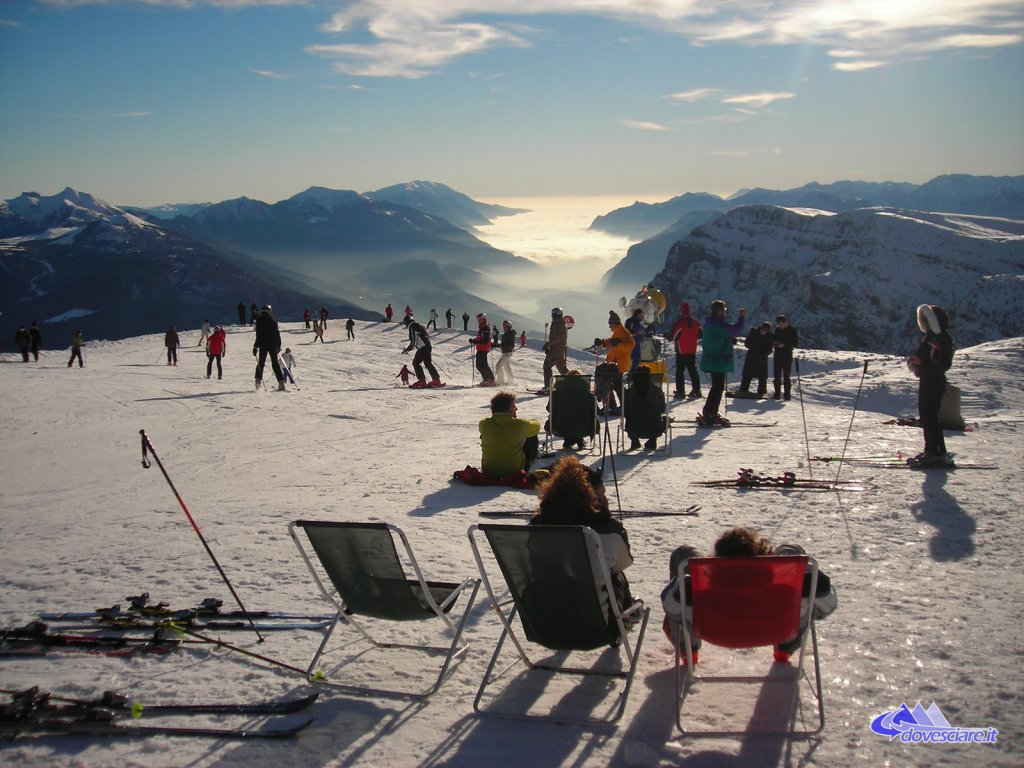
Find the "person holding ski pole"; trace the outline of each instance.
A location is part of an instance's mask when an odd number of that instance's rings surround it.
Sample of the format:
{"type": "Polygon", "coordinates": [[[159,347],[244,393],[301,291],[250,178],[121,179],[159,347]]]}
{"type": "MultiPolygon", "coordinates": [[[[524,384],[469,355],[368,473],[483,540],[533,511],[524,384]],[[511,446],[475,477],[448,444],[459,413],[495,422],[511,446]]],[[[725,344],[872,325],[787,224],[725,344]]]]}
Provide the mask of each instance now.
{"type": "Polygon", "coordinates": [[[485,313],[478,313],[477,318],[479,326],[477,335],[469,340],[471,344],[475,345],[475,363],[476,369],[481,374],[482,380],[479,386],[484,387],[491,387],[496,386],[494,374],[489,366],[488,357],[491,348],[492,340],[491,331],[487,317],[485,313]]]}
{"type": "Polygon", "coordinates": [[[255,326],[255,339],[253,347],[253,355],[258,358],[255,374],[255,385],[257,389],[262,385],[262,377],[266,360],[269,355],[272,369],[278,384],[278,391],[285,391],[285,383],[278,359],[281,347],[281,339],[278,323],[272,314],[272,309],[270,305],[264,305],[257,316],[255,326]]]}
{"type": "Polygon", "coordinates": [[[701,370],[710,374],[711,386],[699,422],[703,426],[717,425],[728,426],[729,422],[718,412],[725,389],[726,375],[734,370],[734,357],[733,348],[745,325],[747,311],[746,307],[739,309],[739,316],[735,322],[729,323],[726,319],[727,306],[723,300],[716,300],[711,303],[710,314],[703,323],[701,370]]]}
{"type": "Polygon", "coordinates": [[[496,366],[496,381],[498,386],[515,386],[515,379],[511,367],[511,356],[515,349],[516,333],[510,321],[506,320],[503,323],[503,332],[500,341],[501,356],[496,366]]]}
{"type": "Polygon", "coordinates": [[[543,387],[539,394],[549,394],[553,369],[557,369],[560,375],[568,375],[568,368],[566,363],[567,353],[567,336],[568,330],[565,322],[563,308],[557,307],[551,309],[551,320],[549,334],[544,346],[545,356],[543,364],[543,387]]]}
{"type": "Polygon", "coordinates": [[[432,363],[432,348],[428,332],[410,313],[406,317],[408,321],[409,345],[403,349],[403,355],[412,350],[416,350],[413,360],[413,366],[417,380],[409,388],[438,388],[444,386],[440,380],[436,369],[432,363]],[[433,376],[429,383],[425,380],[424,367],[433,376]]]}
{"type": "Polygon", "coordinates": [[[167,365],[177,365],[177,349],[180,345],[179,337],[175,329],[174,325],[171,325],[165,335],[165,346],[167,349],[167,365]]]}
{"type": "Polygon", "coordinates": [[[280,356],[281,369],[287,381],[297,388],[297,384],[295,379],[290,370],[295,366],[295,359],[291,352],[290,348],[286,348],[285,350],[280,356]]]}

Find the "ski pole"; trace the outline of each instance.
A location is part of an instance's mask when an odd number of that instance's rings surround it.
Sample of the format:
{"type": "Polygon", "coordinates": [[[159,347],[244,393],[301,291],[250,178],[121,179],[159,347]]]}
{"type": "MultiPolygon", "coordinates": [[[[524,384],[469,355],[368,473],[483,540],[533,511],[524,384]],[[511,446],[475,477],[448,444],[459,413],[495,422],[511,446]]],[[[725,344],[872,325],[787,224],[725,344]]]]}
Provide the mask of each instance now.
{"type": "Polygon", "coordinates": [[[806,417],[805,415],[800,374],[799,359],[794,359],[797,378],[798,397],[799,396],[807,456],[809,477],[813,480],[813,475],[812,464],[810,456],[806,417]]]}
{"type": "Polygon", "coordinates": [[[860,382],[855,399],[853,412],[851,416],[851,420],[840,458],[835,479],[836,483],[840,476],[854,419],[856,415],[859,399],[868,367],[868,361],[865,359],[860,382]]]}
{"type": "Polygon", "coordinates": [[[235,600],[242,611],[246,614],[251,627],[261,643],[265,639],[256,627],[241,600],[218,561],[170,478],[144,430],[140,430],[142,449],[142,466],[147,469],[151,466],[147,458],[147,454],[151,453],[171,489],[189,521],[235,600]]]}

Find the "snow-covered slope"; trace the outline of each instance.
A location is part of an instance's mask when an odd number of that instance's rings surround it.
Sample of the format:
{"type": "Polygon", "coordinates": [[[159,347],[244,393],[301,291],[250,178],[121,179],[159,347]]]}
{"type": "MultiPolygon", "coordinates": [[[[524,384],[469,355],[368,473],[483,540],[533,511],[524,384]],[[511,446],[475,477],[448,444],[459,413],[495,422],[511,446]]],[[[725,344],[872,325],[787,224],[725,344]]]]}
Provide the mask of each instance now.
{"type": "Polygon", "coordinates": [[[779,313],[788,315],[800,331],[803,345],[828,349],[860,349],[894,353],[902,350],[915,325],[913,308],[922,303],[942,304],[951,313],[957,341],[964,345],[1024,334],[1024,221],[957,214],[928,213],[887,208],[868,208],[839,213],[758,205],[736,208],[708,223],[672,246],[663,269],[651,282],[667,294],[670,319],[681,301],[688,301],[703,313],[714,298],[725,298],[733,312],[746,305],[751,323],[772,320],[779,313]]]}
{"type": "MultiPolygon", "coordinates": [[[[920,472],[845,467],[841,477],[877,486],[868,492],[741,491],[695,487],[691,481],[732,477],[740,466],[830,479],[836,466],[807,460],[807,455],[915,454],[922,444],[919,431],[883,422],[915,411],[916,388],[901,358],[843,352],[801,352],[799,393],[792,402],[728,402],[735,422],[776,426],[699,432],[691,425],[695,404],[673,404],[672,454],[618,453],[604,465],[614,505],[616,485],[625,510],[677,510],[700,504],[698,517],[626,517],[635,564],[628,572],[634,593],[654,609],[625,716],[615,730],[492,721],[472,715],[472,700],[501,627],[480,598],[466,633],[472,649],[435,696],[423,705],[326,693],[305,714],[317,719],[296,741],[257,744],[193,739],[20,739],[0,747],[0,762],[36,766],[390,766],[795,766],[1018,766],[1023,735],[1020,612],[1014,607],[1024,585],[1020,467],[1024,452],[1024,339],[1014,338],[959,350],[950,376],[964,391],[964,415],[975,431],[946,435],[960,462],[995,462],[997,471],[920,472]],[[808,742],[773,738],[682,740],[674,731],[671,649],[661,633],[659,598],[672,549],[685,542],[707,552],[718,535],[733,525],[754,525],[775,541],[802,544],[832,577],[841,604],[819,628],[827,719],[824,735],[808,742]],[[873,717],[915,702],[937,706],[953,726],[998,728],[996,745],[916,745],[890,741],[868,730],[873,717]]],[[[45,611],[90,610],[148,590],[152,598],[187,607],[209,596],[232,600],[157,467],[142,469],[139,430],[145,429],[178,491],[248,608],[326,612],[285,529],[292,519],[377,520],[399,524],[407,531],[430,578],[462,578],[475,569],[465,533],[483,511],[528,510],[537,503],[530,491],[467,487],[451,480],[451,471],[479,462],[477,426],[494,391],[470,388],[470,355],[462,332],[435,334],[435,358],[450,389],[412,392],[396,385],[406,337],[401,326],[358,322],[351,342],[332,319],[323,345],[293,323],[282,326],[283,338],[297,358],[298,392],[253,392],[252,331],[231,329],[224,381],[207,380],[196,331],[185,332],[178,367],[163,364],[161,335],[86,345],[84,369],[66,369],[67,350],[44,350],[38,365],[0,355],[4,439],[0,444],[0,626],[23,624],[45,611]]],[[[172,700],[237,701],[308,691],[301,676],[210,645],[191,645],[164,656],[0,658],[0,688],[39,686],[67,695],[94,695],[111,688],[148,703],[172,700]]],[[[687,703],[695,726],[739,726],[784,714],[791,687],[777,684],[697,686],[687,703]]],[[[564,713],[611,706],[616,694],[604,685],[532,686],[514,665],[501,680],[523,695],[553,699],[564,713]]],[[[222,639],[303,668],[316,650],[318,634],[297,631],[272,634],[260,645],[247,633],[223,632],[222,639]]],[[[748,653],[705,646],[698,667],[711,674],[765,674],[772,668],[770,650],[748,653]]],[[[544,402],[524,391],[541,383],[541,352],[529,346],[513,356],[522,416],[545,419],[544,402]]],[[[370,655],[361,669],[390,676],[390,667],[370,655]]],[[[192,718],[200,722],[260,724],[257,718],[192,718]]],[[[573,351],[573,364],[590,371],[594,357],[573,351]]]]}

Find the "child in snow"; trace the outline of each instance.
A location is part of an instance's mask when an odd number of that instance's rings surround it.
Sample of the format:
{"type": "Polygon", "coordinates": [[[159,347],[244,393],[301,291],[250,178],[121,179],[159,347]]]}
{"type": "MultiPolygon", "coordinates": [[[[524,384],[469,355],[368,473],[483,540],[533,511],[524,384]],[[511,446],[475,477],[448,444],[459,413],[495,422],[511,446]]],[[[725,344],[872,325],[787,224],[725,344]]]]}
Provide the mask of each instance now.
{"type": "Polygon", "coordinates": [[[395,378],[400,378],[403,385],[408,386],[410,378],[412,373],[406,364],[403,364],[402,368],[396,376],[395,378]]]}

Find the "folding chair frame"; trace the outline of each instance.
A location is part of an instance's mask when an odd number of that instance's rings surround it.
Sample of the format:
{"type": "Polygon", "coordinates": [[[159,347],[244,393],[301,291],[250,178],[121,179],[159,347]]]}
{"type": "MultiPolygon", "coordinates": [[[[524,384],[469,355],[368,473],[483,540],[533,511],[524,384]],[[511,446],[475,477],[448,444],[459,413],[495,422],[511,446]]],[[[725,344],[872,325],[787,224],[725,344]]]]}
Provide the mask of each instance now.
{"type": "MultiPolygon", "coordinates": [[[[796,559],[804,560],[811,573],[809,597],[802,598],[810,601],[805,616],[801,613],[801,642],[796,669],[797,673],[796,684],[800,686],[801,679],[805,680],[815,693],[819,724],[813,731],[795,731],[791,728],[783,731],[758,731],[756,735],[786,735],[792,737],[808,738],[821,733],[825,725],[824,702],[813,603],[818,575],[818,567],[815,560],[807,556],[800,556],[796,559]],[[810,680],[804,667],[804,657],[808,636],[810,636],[814,661],[814,682],[810,680]]],[[[682,663],[683,659],[692,660],[693,654],[692,640],[687,622],[683,620],[677,637],[675,660],[676,722],[679,731],[688,737],[721,737],[750,735],[749,731],[694,731],[685,729],[682,720],[682,709],[690,687],[696,682],[713,683],[717,682],[736,683],[791,683],[793,680],[782,680],[768,676],[723,676],[695,675],[691,663],[682,663]]],[[[680,564],[677,581],[680,586],[680,596],[684,618],[692,608],[686,596],[685,581],[688,577],[688,569],[695,559],[680,564]]],[[[761,559],[773,559],[784,556],[769,556],[761,559]]],[[[749,558],[735,558],[746,563],[749,558]]]]}
{"type": "MultiPolygon", "coordinates": [[[[487,531],[524,527],[493,524],[470,525],[467,533],[480,576],[492,606],[502,625],[502,631],[473,703],[474,712],[481,715],[523,721],[539,721],[588,725],[607,725],[616,723],[622,717],[637,668],[641,646],[651,610],[639,600],[623,612],[617,604],[612,587],[612,580],[604,555],[599,535],[590,528],[579,526],[580,534],[586,537],[593,573],[597,575],[594,582],[595,589],[607,588],[610,610],[616,621],[628,664],[628,670],[607,670],[534,662],[512,627],[518,608],[511,593],[499,599],[488,575],[477,539],[478,532],[486,535],[487,531]],[[486,688],[494,682],[491,677],[507,638],[511,640],[519,658],[530,670],[558,674],[585,676],[589,675],[624,679],[624,686],[619,695],[618,705],[610,718],[574,718],[540,714],[518,713],[481,708],[480,704],[486,688]],[[635,646],[631,644],[625,623],[635,616],[641,616],[635,646]]],[[[545,527],[540,525],[535,531],[542,532],[545,527]]],[[[549,648],[556,651],[563,649],[549,648]]]]}
{"type": "MultiPolygon", "coordinates": [[[[449,647],[385,642],[377,639],[354,617],[333,585],[325,584],[309,554],[298,536],[296,529],[309,524],[325,525],[321,522],[299,520],[289,524],[288,531],[323,597],[335,607],[336,613],[324,632],[322,640],[306,671],[306,677],[311,682],[345,691],[391,697],[422,699],[429,697],[440,687],[452,662],[462,656],[469,649],[469,643],[459,644],[480,585],[480,579],[468,578],[454,588],[444,601],[437,603],[419,566],[407,537],[399,527],[392,524],[381,524],[394,539],[396,535],[401,542],[424,599],[436,616],[444,623],[446,631],[453,636],[449,647]],[[329,682],[314,670],[339,622],[352,626],[374,649],[397,649],[418,650],[428,654],[445,655],[435,682],[427,691],[415,692],[329,682]],[[472,588],[458,624],[445,612],[468,588],[472,588]]],[[[348,523],[325,523],[334,527],[345,527],[348,523]]]]}
{"type": "MultiPolygon", "coordinates": [[[[657,379],[658,385],[664,396],[664,403],[663,416],[665,428],[659,440],[661,446],[655,450],[672,455],[672,423],[669,413],[669,407],[670,399],[668,389],[668,375],[663,373],[651,373],[652,383],[657,379]]],[[[626,392],[632,385],[632,371],[624,374],[623,391],[620,416],[616,431],[616,449],[619,453],[626,451],[626,434],[625,427],[627,411],[626,399],[626,392]]]]}

